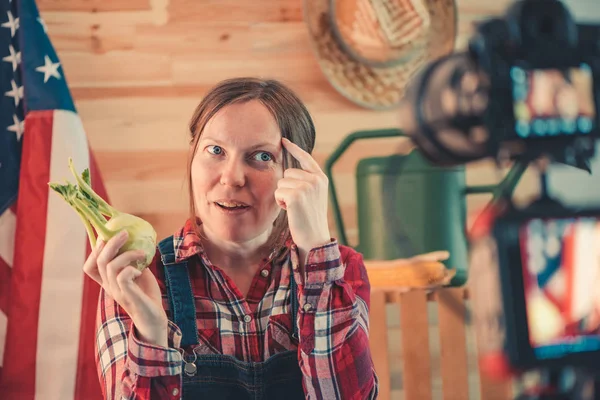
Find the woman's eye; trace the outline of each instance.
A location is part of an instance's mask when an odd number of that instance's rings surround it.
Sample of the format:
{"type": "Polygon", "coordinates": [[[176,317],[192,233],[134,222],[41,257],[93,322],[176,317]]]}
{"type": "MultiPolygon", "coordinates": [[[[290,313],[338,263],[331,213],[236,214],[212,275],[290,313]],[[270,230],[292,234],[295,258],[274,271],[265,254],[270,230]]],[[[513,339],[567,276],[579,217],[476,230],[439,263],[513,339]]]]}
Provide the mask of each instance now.
{"type": "Polygon", "coordinates": [[[266,152],[258,152],[254,155],[254,159],[257,161],[259,161],[266,162],[273,161],[274,158],[270,153],[266,152]]]}
{"type": "Polygon", "coordinates": [[[207,147],[208,152],[215,155],[219,155],[222,154],[223,150],[220,146],[212,145],[207,147]]]}

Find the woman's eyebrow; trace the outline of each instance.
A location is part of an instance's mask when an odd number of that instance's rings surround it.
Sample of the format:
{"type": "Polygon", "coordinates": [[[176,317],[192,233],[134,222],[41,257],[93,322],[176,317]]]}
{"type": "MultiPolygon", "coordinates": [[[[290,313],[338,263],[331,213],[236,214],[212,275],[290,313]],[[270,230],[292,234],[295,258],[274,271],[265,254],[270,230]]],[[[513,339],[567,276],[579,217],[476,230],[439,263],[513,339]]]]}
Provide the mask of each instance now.
{"type": "MultiPolygon", "coordinates": [[[[269,147],[277,149],[277,145],[271,142],[260,142],[260,143],[253,145],[248,148],[248,150],[253,150],[259,148],[269,147]]],[[[227,144],[218,139],[208,136],[203,138],[200,140],[207,141],[211,141],[223,146],[227,146],[227,144]]]]}

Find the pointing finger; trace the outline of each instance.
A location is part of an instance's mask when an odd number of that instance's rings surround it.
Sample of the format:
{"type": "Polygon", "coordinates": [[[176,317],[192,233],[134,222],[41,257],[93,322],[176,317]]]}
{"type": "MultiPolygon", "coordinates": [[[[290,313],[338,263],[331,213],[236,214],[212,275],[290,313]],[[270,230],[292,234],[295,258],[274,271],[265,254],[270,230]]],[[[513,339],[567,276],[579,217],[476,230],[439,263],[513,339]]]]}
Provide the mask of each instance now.
{"type": "Polygon", "coordinates": [[[312,156],[308,153],[292,142],[285,138],[282,138],[282,143],[286,150],[297,160],[298,160],[302,168],[303,169],[310,172],[322,172],[320,166],[312,156]]]}

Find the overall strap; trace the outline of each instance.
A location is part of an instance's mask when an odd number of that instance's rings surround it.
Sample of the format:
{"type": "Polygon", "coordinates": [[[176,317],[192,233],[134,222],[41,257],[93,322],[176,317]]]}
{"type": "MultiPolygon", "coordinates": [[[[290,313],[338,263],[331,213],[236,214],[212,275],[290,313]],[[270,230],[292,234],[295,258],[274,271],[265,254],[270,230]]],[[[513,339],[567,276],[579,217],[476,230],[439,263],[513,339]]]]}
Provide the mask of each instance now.
{"type": "Polygon", "coordinates": [[[181,347],[198,344],[198,333],[196,321],[196,309],[188,271],[188,266],[187,261],[175,263],[175,258],[173,236],[170,236],[159,242],[158,247],[161,254],[161,259],[164,266],[168,298],[173,322],[179,327],[182,332],[182,336],[181,347]]]}
{"type": "Polygon", "coordinates": [[[294,277],[294,272],[292,263],[290,258],[288,258],[290,267],[290,275],[291,297],[291,303],[292,319],[293,331],[292,336],[294,339],[298,339],[298,325],[297,321],[298,305],[297,284],[294,277]]]}

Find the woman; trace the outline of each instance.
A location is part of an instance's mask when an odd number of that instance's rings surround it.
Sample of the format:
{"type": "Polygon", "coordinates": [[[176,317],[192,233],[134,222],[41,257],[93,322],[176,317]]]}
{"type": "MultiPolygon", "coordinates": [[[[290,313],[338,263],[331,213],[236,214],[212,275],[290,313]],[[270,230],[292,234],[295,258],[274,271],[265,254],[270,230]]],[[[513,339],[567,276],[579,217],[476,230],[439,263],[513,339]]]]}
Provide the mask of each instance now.
{"type": "Polygon", "coordinates": [[[98,315],[97,347],[98,369],[106,399],[258,399],[365,399],[377,396],[377,383],[368,343],[369,284],[361,254],[330,239],[327,221],[327,178],[310,155],[315,143],[315,129],[307,109],[290,90],[278,82],[244,78],[225,81],[213,88],[197,107],[190,124],[191,138],[187,173],[190,195],[190,216],[185,225],[172,236],[161,241],[152,265],[141,273],[130,264],[142,255],[132,250],[115,257],[126,238],[126,234],[98,244],[84,265],[85,272],[103,286],[98,315]]]}

